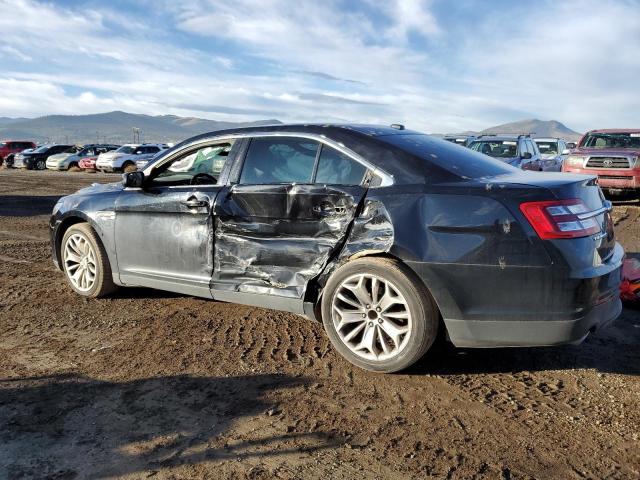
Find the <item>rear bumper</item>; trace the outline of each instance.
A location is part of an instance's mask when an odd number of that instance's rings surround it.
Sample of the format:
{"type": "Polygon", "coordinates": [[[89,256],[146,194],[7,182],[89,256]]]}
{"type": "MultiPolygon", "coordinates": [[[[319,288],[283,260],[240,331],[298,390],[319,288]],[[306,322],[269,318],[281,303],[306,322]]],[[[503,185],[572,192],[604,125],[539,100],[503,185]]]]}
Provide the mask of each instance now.
{"type": "Polygon", "coordinates": [[[592,308],[586,315],[577,319],[548,321],[544,320],[513,321],[467,320],[444,319],[444,322],[450,339],[456,347],[514,347],[547,346],[581,342],[590,333],[609,324],[619,316],[622,310],[622,302],[618,296],[611,298],[606,302],[592,308]]]}
{"type": "Polygon", "coordinates": [[[563,167],[563,172],[593,175],[598,175],[598,183],[603,190],[626,190],[636,191],[640,190],[640,169],[603,169],[563,167]]]}
{"type": "Polygon", "coordinates": [[[449,337],[455,346],[468,347],[539,346],[578,342],[594,329],[605,325],[615,319],[621,312],[620,290],[622,263],[625,251],[617,243],[608,259],[597,266],[583,270],[573,270],[557,265],[544,267],[512,266],[499,267],[484,265],[435,264],[419,262],[406,262],[427,285],[441,312],[449,337]]]}

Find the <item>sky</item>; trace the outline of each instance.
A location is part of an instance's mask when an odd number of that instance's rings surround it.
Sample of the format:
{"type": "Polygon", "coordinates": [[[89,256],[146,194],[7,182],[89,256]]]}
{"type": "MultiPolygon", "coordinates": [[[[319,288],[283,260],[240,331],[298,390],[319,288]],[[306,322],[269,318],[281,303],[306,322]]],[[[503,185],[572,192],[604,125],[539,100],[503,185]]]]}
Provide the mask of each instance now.
{"type": "Polygon", "coordinates": [[[51,114],[84,114],[119,110],[156,115],[168,114],[234,121],[243,121],[275,118],[284,122],[315,122],[400,123],[417,130],[440,133],[481,129],[502,123],[531,118],[559,120],[575,130],[612,127],[640,127],[640,0],[505,1],[501,0],[155,0],[124,1],[70,0],[62,1],[0,0],[0,116],[29,117],[51,114]]]}

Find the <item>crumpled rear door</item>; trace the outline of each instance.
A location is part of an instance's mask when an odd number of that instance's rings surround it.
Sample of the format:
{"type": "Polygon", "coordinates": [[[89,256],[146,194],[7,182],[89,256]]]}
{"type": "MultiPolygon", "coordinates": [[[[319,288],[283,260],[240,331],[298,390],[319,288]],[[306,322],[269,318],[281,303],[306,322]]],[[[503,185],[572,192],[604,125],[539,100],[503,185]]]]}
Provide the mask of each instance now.
{"type": "Polygon", "coordinates": [[[316,184],[281,184],[277,185],[232,185],[221,192],[216,202],[215,213],[214,271],[212,285],[213,291],[220,290],[258,294],[268,294],[293,298],[302,298],[308,281],[317,276],[337,249],[341,246],[358,207],[366,192],[366,188],[361,186],[331,186],[316,184]]]}

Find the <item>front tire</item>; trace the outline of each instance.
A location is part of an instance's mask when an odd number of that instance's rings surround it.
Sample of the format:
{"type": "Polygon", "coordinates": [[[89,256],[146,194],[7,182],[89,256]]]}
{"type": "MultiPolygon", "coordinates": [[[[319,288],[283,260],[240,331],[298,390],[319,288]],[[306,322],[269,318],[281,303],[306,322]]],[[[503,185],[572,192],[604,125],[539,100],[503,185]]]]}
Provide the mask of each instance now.
{"type": "Polygon", "coordinates": [[[137,168],[135,164],[131,162],[126,162],[123,166],[123,171],[124,173],[128,173],[133,172],[137,170],[137,168]]]}
{"type": "Polygon", "coordinates": [[[46,161],[41,159],[36,161],[35,168],[37,170],[45,170],[46,168],[46,161]]]}
{"type": "Polygon", "coordinates": [[[111,268],[103,246],[93,229],[86,223],[79,223],[71,226],[64,234],[61,246],[61,255],[64,273],[67,281],[75,292],[83,296],[95,298],[104,296],[112,292],[117,288],[113,282],[111,268]]]}
{"type": "Polygon", "coordinates": [[[433,299],[418,277],[408,267],[397,261],[385,258],[361,258],[348,263],[334,272],[327,283],[322,298],[322,318],[325,329],[333,345],[349,362],[366,370],[389,373],[405,369],[420,359],[436,340],[439,318],[438,311],[433,299]]]}

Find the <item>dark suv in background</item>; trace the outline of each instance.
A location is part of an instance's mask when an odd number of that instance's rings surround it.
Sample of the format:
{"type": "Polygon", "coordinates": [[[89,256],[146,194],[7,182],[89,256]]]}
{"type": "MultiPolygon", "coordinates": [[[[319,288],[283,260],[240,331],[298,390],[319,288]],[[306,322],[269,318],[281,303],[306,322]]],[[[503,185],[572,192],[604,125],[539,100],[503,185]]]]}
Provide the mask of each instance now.
{"type": "Polygon", "coordinates": [[[535,142],[531,139],[530,135],[482,135],[475,140],[469,147],[473,150],[487,155],[509,164],[517,168],[524,170],[542,171],[542,165],[540,152],[535,142]]]}
{"type": "Polygon", "coordinates": [[[22,167],[29,169],[44,170],[46,167],[46,161],[49,156],[63,152],[73,147],[73,145],[65,144],[59,145],[44,145],[26,153],[20,153],[14,157],[14,167],[22,167]]]}
{"type": "Polygon", "coordinates": [[[13,159],[15,155],[23,151],[28,149],[32,149],[36,148],[36,143],[29,141],[20,141],[9,140],[0,142],[0,166],[6,161],[7,162],[7,166],[11,166],[13,163],[13,159]]]}

